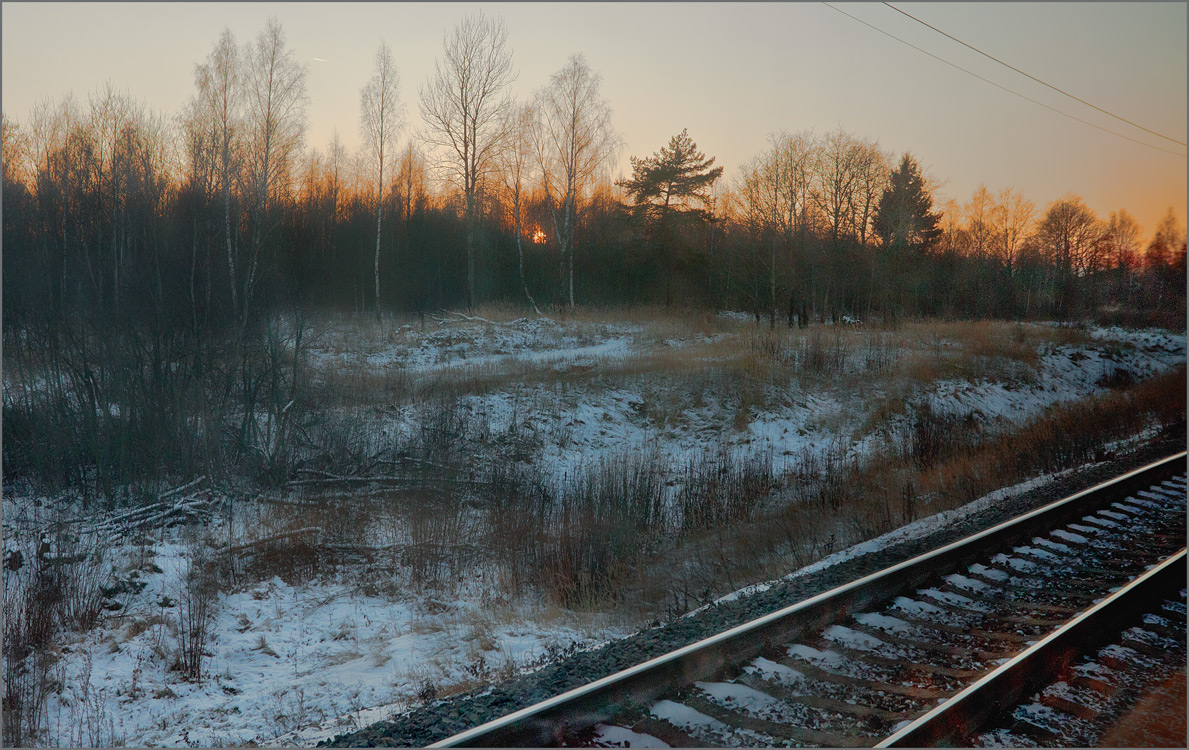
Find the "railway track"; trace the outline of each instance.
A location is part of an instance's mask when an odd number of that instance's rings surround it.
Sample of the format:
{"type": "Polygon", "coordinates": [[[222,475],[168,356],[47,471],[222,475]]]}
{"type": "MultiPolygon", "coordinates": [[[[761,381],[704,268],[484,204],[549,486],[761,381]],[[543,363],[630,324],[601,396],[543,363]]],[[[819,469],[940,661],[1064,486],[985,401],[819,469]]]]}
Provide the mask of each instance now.
{"type": "MultiPolygon", "coordinates": [[[[1122,627],[1099,630],[1100,640],[1109,642],[1097,649],[1085,649],[1085,655],[1049,672],[1050,679],[1029,695],[987,719],[976,732],[954,737],[955,744],[976,747],[1117,747],[1182,746],[1186,739],[1185,715],[1167,712],[1167,705],[1184,706],[1186,655],[1185,628],[1186,592],[1183,588],[1176,597],[1160,601],[1157,596],[1135,610],[1122,627]]],[[[1181,560],[1181,577],[1184,581],[1184,564],[1181,560]]]]}
{"type": "MultiPolygon", "coordinates": [[[[919,745],[968,738],[1065,668],[1100,635],[1156,601],[1183,601],[1186,500],[1185,453],[1181,453],[974,535],[673,652],[449,738],[434,746],[832,746],[919,745]]],[[[1183,616],[1169,627],[1184,631],[1183,616]]]]}

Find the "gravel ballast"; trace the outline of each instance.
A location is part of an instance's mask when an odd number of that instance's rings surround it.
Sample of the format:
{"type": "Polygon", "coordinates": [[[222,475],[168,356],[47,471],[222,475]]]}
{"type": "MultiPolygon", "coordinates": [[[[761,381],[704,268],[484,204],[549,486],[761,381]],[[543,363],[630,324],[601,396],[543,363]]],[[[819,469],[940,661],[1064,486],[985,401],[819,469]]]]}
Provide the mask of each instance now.
{"type": "Polygon", "coordinates": [[[471,693],[439,700],[352,733],[336,736],[318,746],[388,746],[421,747],[723,631],[799,601],[965,537],[1019,515],[1185,449],[1185,432],[1181,430],[1156,438],[1126,454],[1076,470],[1028,491],[1018,493],[935,531],[844,560],[835,565],[774,583],[768,589],[711,605],[691,615],[585,651],[471,693]]]}

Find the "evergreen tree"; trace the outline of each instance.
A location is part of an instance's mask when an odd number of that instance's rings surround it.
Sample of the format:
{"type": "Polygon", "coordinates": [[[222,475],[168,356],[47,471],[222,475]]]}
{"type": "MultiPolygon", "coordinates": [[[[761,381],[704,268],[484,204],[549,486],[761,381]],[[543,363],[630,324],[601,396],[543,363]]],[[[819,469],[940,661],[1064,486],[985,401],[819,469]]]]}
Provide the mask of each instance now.
{"type": "Polygon", "coordinates": [[[933,212],[933,201],[916,162],[910,154],[905,153],[896,169],[891,172],[888,187],[883,191],[877,207],[874,225],[877,233],[887,247],[925,251],[931,248],[941,234],[939,225],[940,213],[933,212]]]}
{"type": "Polygon", "coordinates": [[[885,313],[915,306],[920,313],[937,313],[936,305],[925,304],[927,299],[935,303],[938,297],[929,294],[930,287],[937,287],[937,277],[930,278],[922,261],[941,236],[940,213],[934,212],[932,199],[916,162],[909,153],[904,153],[898,167],[891,172],[888,185],[878,201],[873,227],[883,243],[884,276],[891,284],[884,289],[883,302],[885,313]]]}
{"type": "Polygon", "coordinates": [[[723,167],[713,167],[715,157],[706,158],[685,130],[672,137],[668,145],[652,155],[641,159],[631,157],[633,172],[631,179],[618,181],[632,199],[634,213],[645,225],[656,255],[662,265],[665,278],[666,304],[671,303],[673,295],[672,283],[683,260],[688,264],[690,254],[687,240],[679,230],[691,221],[700,222],[710,218],[708,208],[710,187],[723,173],[723,167]]]}
{"type": "Polygon", "coordinates": [[[715,157],[706,158],[688,135],[686,128],[681,133],[672,137],[668,145],[653,155],[642,159],[631,157],[633,172],[632,179],[617,182],[632,198],[636,207],[649,215],[664,221],[670,213],[683,213],[704,217],[710,187],[723,173],[723,167],[713,167],[715,157]]]}

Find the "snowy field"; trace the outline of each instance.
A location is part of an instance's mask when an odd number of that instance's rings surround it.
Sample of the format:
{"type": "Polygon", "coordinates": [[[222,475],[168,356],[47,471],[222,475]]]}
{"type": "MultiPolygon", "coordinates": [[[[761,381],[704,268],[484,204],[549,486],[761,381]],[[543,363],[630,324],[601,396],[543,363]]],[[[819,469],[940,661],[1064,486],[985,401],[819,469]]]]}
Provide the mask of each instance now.
{"type": "MultiPolygon", "coordinates": [[[[672,468],[717,451],[771,455],[775,469],[829,450],[860,457],[885,445],[912,406],[928,403],[936,413],[968,415],[988,431],[1008,429],[1057,404],[1105,392],[1121,378],[1139,380],[1186,362],[1186,337],[1168,332],[976,324],[973,334],[958,325],[884,332],[849,325],[782,333],[773,345],[747,315],[724,314],[696,321],[620,322],[462,319],[380,327],[357,320],[332,320],[315,329],[308,358],[319,382],[342,397],[323,406],[374,436],[414,440],[425,426],[424,393],[449,393],[473,432],[474,463],[513,460],[565,478],[602,459],[632,453],[662,456],[672,468]]],[[[566,652],[628,634],[642,625],[626,613],[574,611],[536,597],[508,596],[497,570],[487,565],[448,573],[450,584],[416,582],[411,575],[383,581],[368,564],[344,563],[292,583],[246,570],[216,593],[201,682],[185,681],[175,668],[188,573],[221,546],[254,545],[268,534],[301,534],[305,529],[275,524],[277,504],[302,502],[302,489],[267,493],[265,500],[229,512],[224,498],[202,481],[169,496],[151,513],[97,516],[68,501],[4,494],[5,552],[23,551],[30,572],[41,534],[65,521],[75,549],[89,550],[93,577],[105,587],[106,609],[95,628],[65,637],[55,648],[42,745],[196,746],[258,744],[305,745],[373,722],[439,694],[469,689],[566,652]]],[[[934,516],[816,563],[821,567],[936,528],[996,499],[992,495],[960,510],[934,516]]],[[[361,532],[373,546],[383,541],[373,524],[361,532]]]]}

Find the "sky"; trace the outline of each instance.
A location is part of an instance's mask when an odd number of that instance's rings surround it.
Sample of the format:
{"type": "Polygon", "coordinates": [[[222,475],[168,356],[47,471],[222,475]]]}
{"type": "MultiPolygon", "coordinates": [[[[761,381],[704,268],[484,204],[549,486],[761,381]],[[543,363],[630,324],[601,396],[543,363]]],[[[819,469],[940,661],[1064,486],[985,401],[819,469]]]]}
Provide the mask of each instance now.
{"type": "MultiPolygon", "coordinates": [[[[279,19],[298,60],[308,65],[308,145],[324,148],[336,130],[352,149],[359,143],[359,92],[369,77],[380,41],[388,42],[400,73],[408,136],[420,123],[416,96],[442,52],[442,36],[467,14],[480,10],[504,18],[519,75],[512,93],[526,99],[577,52],[602,76],[602,89],[625,145],[618,172],[629,173],[628,156],[652,154],[683,129],[734,178],[741,164],[762,150],[769,132],[844,128],[898,154],[909,150],[938,183],[935,202],[966,201],[981,183],[994,193],[1010,185],[1043,207],[1068,193],[1077,193],[1102,216],[1126,208],[1150,235],[1170,205],[1183,225],[1186,211],[1186,147],[1165,141],[1060,95],[877,3],[837,3],[837,8],[973,73],[1094,124],[1175,153],[1157,151],[1052,112],[942,63],[821,3],[45,3],[2,3],[2,102],[5,115],[25,123],[36,102],[73,93],[81,102],[108,82],[162,113],[177,114],[194,91],[193,66],[206,58],[224,27],[242,43],[256,36],[271,15],[279,19]]],[[[1178,141],[1186,140],[1187,44],[1186,3],[907,3],[897,7],[977,48],[1078,97],[1178,141]]]]}

